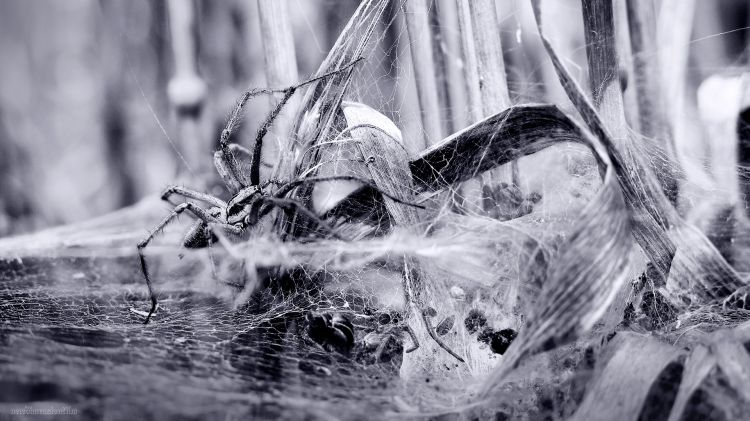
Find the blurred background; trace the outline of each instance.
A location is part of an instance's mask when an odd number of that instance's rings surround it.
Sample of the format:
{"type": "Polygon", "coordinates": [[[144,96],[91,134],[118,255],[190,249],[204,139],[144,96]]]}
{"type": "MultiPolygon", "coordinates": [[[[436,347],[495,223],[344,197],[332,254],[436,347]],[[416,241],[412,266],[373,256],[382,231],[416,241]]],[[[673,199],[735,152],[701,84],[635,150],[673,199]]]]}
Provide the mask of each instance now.
{"type": "MultiPolygon", "coordinates": [[[[265,46],[269,41],[262,35],[258,0],[2,0],[0,8],[0,235],[16,234],[58,224],[84,220],[132,204],[144,196],[158,192],[182,174],[211,171],[211,151],[228,114],[244,89],[273,85],[266,76],[265,46]],[[186,13],[194,15],[187,31],[179,32],[186,13]],[[179,76],[182,83],[170,97],[169,87],[179,76]],[[187,48],[176,33],[190,33],[187,48]]],[[[688,65],[688,82],[695,87],[709,75],[744,68],[748,58],[748,2],[743,0],[696,1],[688,65]]],[[[513,102],[564,102],[538,47],[527,0],[497,1],[509,87],[513,102]]],[[[409,42],[397,4],[388,11],[382,30],[380,59],[368,61],[367,82],[377,85],[382,98],[374,102],[408,134],[420,131],[413,109],[415,90],[408,55],[409,42]]],[[[357,0],[288,0],[286,16],[292,29],[298,81],[314,73],[358,4],[357,0]]],[[[579,76],[585,79],[585,53],[579,0],[565,0],[546,6],[556,19],[548,21],[549,32],[563,55],[578,66],[579,76]]],[[[462,67],[460,44],[451,41],[451,26],[443,24],[432,41],[451,66],[462,67]]],[[[248,105],[243,136],[250,137],[269,108],[269,99],[259,97],[248,105]]],[[[432,16],[430,26],[456,12],[454,0],[426,1],[432,16]]],[[[445,125],[443,136],[470,123],[452,100],[454,121],[445,125]]],[[[461,88],[453,85],[453,96],[461,96],[461,88]]]]}

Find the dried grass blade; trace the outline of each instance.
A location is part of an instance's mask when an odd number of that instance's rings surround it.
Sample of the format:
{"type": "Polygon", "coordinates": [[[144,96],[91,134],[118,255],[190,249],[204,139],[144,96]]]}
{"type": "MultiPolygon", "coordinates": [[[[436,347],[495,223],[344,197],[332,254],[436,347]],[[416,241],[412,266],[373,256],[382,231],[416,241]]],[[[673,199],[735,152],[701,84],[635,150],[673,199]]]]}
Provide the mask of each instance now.
{"type": "Polygon", "coordinates": [[[621,146],[614,143],[613,138],[598,113],[558,57],[542,29],[541,0],[531,0],[540,36],[564,89],[587,125],[606,148],[634,222],[633,236],[665,280],[669,276],[671,267],[676,266],[671,279],[679,285],[671,288],[673,301],[683,307],[686,303],[706,304],[726,296],[746,283],[722,257],[716,249],[705,237],[683,221],[669,202],[649,169],[627,144],[621,146]],[[676,254],[679,244],[680,252],[676,254]]]}
{"type": "Polygon", "coordinates": [[[710,353],[708,348],[699,344],[693,350],[685,363],[683,374],[683,378],[676,398],[671,410],[669,421],[677,421],[681,419],[685,408],[690,398],[714,368],[716,363],[715,357],[710,353]]]}
{"type": "Polygon", "coordinates": [[[457,183],[470,179],[483,172],[512,161],[520,157],[534,153],[548,146],[561,142],[582,142],[582,137],[577,125],[573,122],[556,107],[551,105],[523,105],[512,107],[476,123],[424,151],[410,163],[411,171],[415,186],[421,191],[434,191],[447,188],[457,183]]]}
{"type": "Polygon", "coordinates": [[[603,314],[628,276],[627,267],[632,246],[630,218],[623,202],[623,197],[613,172],[610,168],[605,175],[602,188],[592,202],[584,210],[561,252],[551,264],[540,294],[539,310],[529,317],[526,328],[522,330],[505,355],[501,363],[487,379],[482,395],[487,398],[496,392],[506,374],[519,365],[524,358],[574,340],[590,329],[603,314]]]}
{"type": "Polygon", "coordinates": [[[529,317],[529,322],[503,358],[503,362],[489,378],[484,389],[484,396],[488,397],[508,372],[524,358],[575,339],[591,328],[604,312],[628,274],[626,269],[632,244],[630,228],[631,220],[612,165],[603,146],[588,132],[578,126],[553,106],[518,106],[484,120],[455,135],[427,151],[410,164],[415,183],[423,190],[438,189],[472,176],[472,171],[485,170],[561,142],[579,142],[589,146],[597,159],[604,178],[603,186],[596,198],[584,209],[583,214],[549,271],[540,296],[539,310],[529,317]]]}
{"type": "Polygon", "coordinates": [[[730,385],[740,396],[746,402],[750,402],[750,356],[743,346],[735,341],[723,340],[717,340],[712,346],[712,350],[717,358],[718,366],[726,377],[730,385]]]}
{"type": "Polygon", "coordinates": [[[577,420],[618,420],[637,419],[652,385],[667,366],[681,355],[679,350],[650,337],[631,333],[619,333],[608,346],[615,349],[614,354],[607,364],[588,388],[589,392],[586,396],[572,419],[577,420]]]}
{"type": "Polygon", "coordinates": [[[441,115],[436,78],[436,72],[433,54],[428,17],[428,8],[426,0],[406,0],[401,4],[409,38],[410,49],[420,115],[422,124],[422,128],[425,138],[417,150],[421,149],[439,141],[442,137],[441,123],[440,119],[441,115]]]}

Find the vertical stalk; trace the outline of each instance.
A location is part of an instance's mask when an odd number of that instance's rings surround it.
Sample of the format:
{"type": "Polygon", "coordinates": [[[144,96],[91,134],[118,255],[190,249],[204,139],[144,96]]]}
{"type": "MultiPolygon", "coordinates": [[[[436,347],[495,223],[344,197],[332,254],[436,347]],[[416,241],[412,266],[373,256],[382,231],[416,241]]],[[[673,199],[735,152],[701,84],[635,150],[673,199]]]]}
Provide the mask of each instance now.
{"type": "Polygon", "coordinates": [[[476,47],[474,40],[474,35],[469,0],[457,0],[457,11],[461,36],[467,97],[468,97],[468,109],[470,124],[480,120],[483,116],[482,96],[480,90],[480,83],[476,47]]]}
{"type": "Polygon", "coordinates": [[[442,136],[438,95],[437,90],[436,75],[431,46],[426,0],[405,0],[402,4],[407,30],[410,42],[410,49],[419,105],[423,131],[426,137],[425,142],[420,149],[424,148],[441,140],[442,136]]]}
{"type": "Polygon", "coordinates": [[[196,3],[192,0],[168,0],[168,8],[173,55],[175,64],[174,68],[175,72],[168,85],[168,95],[171,103],[176,111],[179,137],[184,158],[184,168],[180,168],[181,174],[186,170],[194,174],[201,173],[210,166],[210,145],[207,138],[201,137],[200,118],[206,94],[206,87],[205,83],[198,74],[198,36],[196,20],[196,3]]]}
{"type": "Polygon", "coordinates": [[[617,143],[621,144],[627,140],[623,101],[619,83],[619,68],[614,27],[613,2],[609,0],[582,0],[582,5],[590,86],[594,104],[617,143]]]}
{"type": "Polygon", "coordinates": [[[641,132],[649,141],[653,141],[662,152],[664,172],[669,173],[669,177],[659,177],[666,195],[675,203],[678,192],[679,186],[677,179],[682,170],[677,154],[673,136],[666,119],[664,93],[660,86],[660,65],[658,52],[655,46],[656,38],[656,12],[652,0],[633,1],[627,0],[626,4],[633,62],[634,85],[635,85],[639,127],[641,132]]]}
{"type": "Polygon", "coordinates": [[[739,172],[739,195],[744,215],[750,219],[750,182],[745,168],[750,167],[750,73],[745,73],[742,77],[742,94],[736,128],[736,133],[738,142],[737,149],[737,169],[739,172]]]}
{"type": "Polygon", "coordinates": [[[695,9],[695,0],[663,0],[658,24],[656,37],[659,47],[658,51],[660,63],[666,64],[660,69],[659,76],[665,102],[666,114],[666,123],[670,128],[676,144],[684,139],[685,98],[686,80],[690,40],[693,27],[693,21],[695,9]]]}
{"type": "MultiPolygon", "coordinates": [[[[615,35],[613,3],[608,0],[582,0],[582,6],[589,74],[594,104],[600,113],[616,144],[623,146],[626,157],[632,154],[632,141],[629,137],[625,117],[623,99],[619,81],[619,66],[615,35]]],[[[644,144],[645,149],[651,152],[652,159],[648,159],[651,169],[659,180],[661,188],[673,204],[677,201],[678,172],[666,155],[663,146],[644,144]]]]}
{"type": "Polygon", "coordinates": [[[468,0],[472,24],[479,76],[483,118],[508,108],[511,105],[508,90],[502,49],[500,28],[496,8],[493,0],[468,0]]]}
{"type": "Polygon", "coordinates": [[[456,63],[455,56],[457,37],[455,13],[451,8],[456,5],[452,2],[437,2],[432,0],[430,10],[430,26],[433,32],[432,36],[433,56],[435,60],[436,78],[438,89],[440,116],[442,124],[442,133],[452,133],[465,125],[459,122],[457,126],[457,120],[462,120],[456,115],[461,113],[462,107],[460,103],[460,75],[456,63]]]}
{"type": "MultiPolygon", "coordinates": [[[[292,29],[289,19],[289,9],[287,0],[258,0],[258,12],[260,27],[260,34],[263,47],[267,85],[272,88],[281,88],[293,85],[299,82],[295,48],[292,29]]],[[[275,121],[271,131],[277,134],[280,141],[275,142],[264,140],[262,158],[264,162],[276,162],[280,151],[288,147],[282,143],[288,138],[294,116],[290,113],[282,113],[275,121]]],[[[295,96],[289,100],[286,106],[288,110],[296,110],[300,100],[295,96]]],[[[280,96],[270,99],[270,106],[273,107],[280,96]]]]}
{"type": "MultiPolygon", "coordinates": [[[[495,3],[491,0],[458,0],[458,12],[464,48],[465,69],[467,74],[468,91],[472,120],[475,121],[503,110],[511,105],[508,91],[501,39],[500,26],[495,3]]],[[[503,181],[518,185],[519,179],[517,161],[509,165],[493,171],[493,175],[498,176],[503,181]]]]}
{"type": "Polygon", "coordinates": [[[654,4],[651,0],[627,0],[626,5],[634,71],[634,78],[633,82],[636,92],[639,125],[641,132],[645,137],[657,140],[665,150],[670,152],[673,158],[673,147],[671,135],[665,124],[664,110],[662,92],[659,86],[660,65],[656,45],[656,24],[654,4]]]}

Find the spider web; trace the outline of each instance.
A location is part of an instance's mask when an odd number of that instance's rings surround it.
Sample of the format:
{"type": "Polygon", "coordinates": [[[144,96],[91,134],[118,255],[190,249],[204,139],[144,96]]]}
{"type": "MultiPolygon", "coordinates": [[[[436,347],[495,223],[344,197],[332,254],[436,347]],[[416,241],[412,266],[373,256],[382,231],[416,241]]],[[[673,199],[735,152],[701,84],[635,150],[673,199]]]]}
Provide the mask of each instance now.
{"type": "MultiPolygon", "coordinates": [[[[355,182],[323,184],[308,192],[311,205],[351,241],[280,241],[290,222],[280,218],[274,227],[259,227],[247,243],[221,237],[221,244],[200,252],[176,248],[189,220],[171,228],[149,252],[161,304],[151,325],[141,325],[147,299],[133,246],[164,214],[155,199],[90,222],[2,241],[0,349],[0,384],[10,398],[0,401],[3,412],[27,404],[70,404],[89,419],[149,416],[156,418],[211,418],[356,419],[460,413],[479,416],[594,418],[612,414],[602,404],[621,401],[619,418],[655,417],[732,407],[725,415],[739,417],[748,413],[746,311],[721,309],[722,300],[743,283],[743,258],[748,238],[743,220],[736,221],[733,246],[726,247],[720,210],[727,210],[726,193],[714,184],[679,179],[685,200],[713,199],[691,220],[665,202],[657,174],[677,174],[665,152],[639,144],[615,145],[563,76],[571,102],[560,105],[566,112],[547,106],[520,106],[466,128],[427,152],[413,147],[423,135],[414,109],[406,29],[399,21],[399,7],[367,0],[318,73],[335,68],[366,52],[367,61],[349,79],[343,77],[309,91],[298,114],[294,144],[278,167],[281,174],[351,175],[371,180],[378,189],[405,201],[421,203],[423,210],[385,198],[355,182]],[[309,311],[343,313],[353,321],[355,342],[347,356],[312,341],[305,316],[309,311]],[[397,311],[415,331],[421,347],[408,355],[409,336],[397,337],[379,361],[374,359],[377,314],[397,311]],[[518,189],[491,182],[474,203],[460,184],[515,159],[526,178],[518,189]],[[502,357],[463,321],[479,310],[491,331],[512,328],[520,334],[502,357]],[[442,340],[467,362],[461,364],[431,339],[418,311],[434,308],[433,325],[454,318],[442,340]],[[659,410],[659,398],[672,404],[659,410]]],[[[523,88],[519,98],[535,95],[523,88]]]]}

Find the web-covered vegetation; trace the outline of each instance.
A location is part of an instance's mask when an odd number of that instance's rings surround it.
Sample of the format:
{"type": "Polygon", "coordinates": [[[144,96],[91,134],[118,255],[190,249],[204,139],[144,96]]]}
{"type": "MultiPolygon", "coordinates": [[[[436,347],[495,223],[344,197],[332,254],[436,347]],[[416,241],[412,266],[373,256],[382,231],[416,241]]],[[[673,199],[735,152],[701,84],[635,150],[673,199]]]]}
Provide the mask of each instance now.
{"type": "MultiPolygon", "coordinates": [[[[656,129],[633,123],[624,102],[614,39],[614,10],[603,2],[583,0],[591,95],[579,84],[544,32],[556,22],[541,14],[541,0],[531,1],[544,54],[567,100],[560,104],[518,104],[481,114],[440,141],[424,116],[399,114],[398,96],[382,86],[382,65],[374,60],[388,37],[407,38],[411,48],[418,48],[417,36],[394,32],[392,11],[415,11],[384,0],[366,0],[360,5],[317,73],[324,74],[364,57],[364,65],[324,80],[307,91],[291,123],[291,135],[269,177],[288,180],[308,176],[349,175],[370,181],[377,190],[357,182],[302,186],[292,196],[329,221],[342,239],[331,238],[298,213],[278,211],[240,238],[218,232],[217,245],[197,251],[178,248],[182,230],[169,229],[148,255],[162,303],[150,325],[140,325],[147,300],[134,245],[163,214],[155,199],[93,221],[3,241],[3,327],[0,345],[8,351],[0,371],[15,396],[9,403],[32,401],[70,402],[93,418],[139,407],[142,412],[177,417],[190,414],[297,418],[301,416],[348,419],[453,414],[467,418],[642,419],[739,418],[750,413],[750,361],[745,289],[747,226],[740,196],[730,192],[746,185],[740,161],[724,179],[717,165],[690,167],[677,150],[681,122],[661,113],[648,82],[645,72],[635,70],[639,113],[652,116],[656,129]],[[345,317],[354,340],[322,339],[310,328],[321,313],[345,317]],[[410,327],[420,348],[407,353],[413,341],[404,326],[410,327]],[[38,367],[58,367],[58,353],[64,356],[65,366],[41,372],[38,367]],[[422,131],[398,128],[421,120],[422,131]],[[427,138],[422,146],[403,134],[427,138]]],[[[738,97],[729,119],[734,140],[741,101],[738,97]]],[[[629,12],[631,38],[639,35],[637,8],[629,12]]]]}

